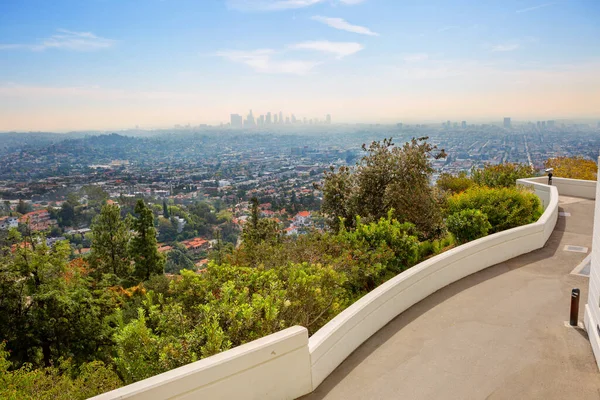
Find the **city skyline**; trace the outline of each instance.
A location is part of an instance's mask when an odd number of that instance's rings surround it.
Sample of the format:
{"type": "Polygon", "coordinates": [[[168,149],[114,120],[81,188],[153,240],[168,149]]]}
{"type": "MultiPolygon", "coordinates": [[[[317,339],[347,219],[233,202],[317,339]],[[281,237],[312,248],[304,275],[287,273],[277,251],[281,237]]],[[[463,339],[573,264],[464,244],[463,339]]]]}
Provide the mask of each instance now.
{"type": "Polygon", "coordinates": [[[260,127],[274,125],[296,125],[301,124],[305,125],[320,124],[326,124],[328,125],[332,123],[331,114],[326,114],[321,121],[319,117],[309,118],[305,117],[297,118],[294,113],[289,114],[285,114],[285,120],[283,119],[284,115],[283,112],[274,113],[274,118],[271,122],[271,112],[267,112],[266,114],[260,114],[256,119],[251,109],[245,118],[240,114],[234,113],[230,114],[230,118],[229,122],[224,124],[222,122],[219,126],[225,125],[234,128],[260,127]]]}
{"type": "Polygon", "coordinates": [[[393,123],[397,121],[442,121],[458,117],[472,121],[501,120],[507,115],[516,120],[600,118],[600,42],[600,27],[596,22],[600,14],[600,3],[591,0],[549,2],[516,0],[487,4],[468,0],[439,1],[345,0],[234,0],[197,3],[188,0],[121,3],[113,0],[73,3],[62,0],[50,3],[36,0],[26,3],[14,2],[0,7],[0,131],[122,129],[138,125],[148,129],[166,127],[181,123],[217,125],[230,118],[231,110],[277,109],[286,114],[321,116],[324,109],[342,123],[393,123]]]}

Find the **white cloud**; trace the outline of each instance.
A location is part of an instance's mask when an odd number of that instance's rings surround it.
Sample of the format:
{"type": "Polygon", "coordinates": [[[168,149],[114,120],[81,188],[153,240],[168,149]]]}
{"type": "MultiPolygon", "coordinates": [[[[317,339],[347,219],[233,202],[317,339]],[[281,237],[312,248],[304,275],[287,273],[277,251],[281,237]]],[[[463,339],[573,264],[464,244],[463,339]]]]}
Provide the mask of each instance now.
{"type": "Polygon", "coordinates": [[[353,5],[361,3],[366,0],[227,0],[227,6],[232,9],[243,11],[272,11],[304,8],[315,5],[315,4],[328,2],[334,4],[353,5]]]}
{"type": "Polygon", "coordinates": [[[319,64],[318,62],[301,60],[278,60],[274,59],[276,52],[272,49],[258,49],[251,51],[221,51],[217,52],[217,56],[225,58],[233,62],[244,64],[250,67],[257,72],[263,73],[305,75],[316,66],[319,64]]]}
{"type": "Polygon", "coordinates": [[[291,9],[297,9],[307,7],[324,1],[326,0],[228,0],[227,5],[231,8],[244,11],[269,11],[291,9]]]}
{"type": "Polygon", "coordinates": [[[499,44],[491,46],[490,50],[493,52],[504,52],[513,51],[519,49],[520,45],[517,43],[508,43],[504,44],[499,44]]]}
{"type": "Polygon", "coordinates": [[[42,51],[48,49],[63,49],[75,51],[90,51],[108,48],[114,45],[115,41],[111,39],[100,37],[90,32],[78,32],[62,29],[58,29],[56,34],[42,40],[36,44],[0,44],[0,50],[23,49],[34,51],[42,51]]]}
{"type": "Polygon", "coordinates": [[[516,11],[516,13],[523,13],[532,11],[543,8],[549,6],[553,5],[557,2],[549,2],[551,3],[546,3],[535,6],[530,7],[522,9],[516,11]]]}
{"type": "Polygon", "coordinates": [[[364,48],[361,44],[353,42],[342,42],[320,41],[308,41],[295,44],[289,46],[290,49],[307,50],[312,50],[335,55],[338,58],[342,58],[356,53],[364,48]]]}
{"type": "Polygon", "coordinates": [[[311,19],[325,24],[333,28],[350,32],[366,35],[375,36],[379,36],[379,34],[370,30],[371,29],[361,26],[357,25],[353,25],[341,18],[335,18],[320,16],[312,16],[311,19]]]}
{"type": "Polygon", "coordinates": [[[427,60],[429,58],[428,54],[424,53],[416,53],[412,54],[408,54],[403,57],[404,62],[418,62],[427,60]]]}

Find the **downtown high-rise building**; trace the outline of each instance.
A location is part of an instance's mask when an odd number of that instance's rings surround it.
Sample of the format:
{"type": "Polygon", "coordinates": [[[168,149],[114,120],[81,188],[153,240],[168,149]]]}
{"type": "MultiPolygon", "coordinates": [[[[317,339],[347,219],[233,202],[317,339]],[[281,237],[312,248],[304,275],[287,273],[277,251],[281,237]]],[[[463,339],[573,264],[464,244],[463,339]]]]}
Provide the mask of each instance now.
{"type": "Polygon", "coordinates": [[[505,117],[503,121],[503,124],[504,128],[510,129],[511,127],[511,118],[509,117],[505,117]]]}
{"type": "Polygon", "coordinates": [[[241,115],[237,114],[231,114],[230,117],[230,124],[232,128],[242,128],[243,126],[243,118],[241,115]]]}
{"type": "Polygon", "coordinates": [[[282,124],[284,123],[283,116],[282,112],[280,110],[279,115],[279,123],[282,124]]]}
{"type": "Polygon", "coordinates": [[[274,117],[274,124],[278,124],[279,123],[278,118],[278,116],[275,112],[274,117]]]}
{"type": "Polygon", "coordinates": [[[467,124],[466,121],[462,121],[461,123],[461,127],[462,129],[466,129],[467,128],[467,124]]]}
{"type": "Polygon", "coordinates": [[[267,112],[265,122],[266,125],[270,125],[272,123],[271,116],[271,112],[267,112]]]}
{"type": "Polygon", "coordinates": [[[247,127],[251,127],[255,126],[255,120],[253,115],[252,110],[250,110],[244,125],[247,127]]]}

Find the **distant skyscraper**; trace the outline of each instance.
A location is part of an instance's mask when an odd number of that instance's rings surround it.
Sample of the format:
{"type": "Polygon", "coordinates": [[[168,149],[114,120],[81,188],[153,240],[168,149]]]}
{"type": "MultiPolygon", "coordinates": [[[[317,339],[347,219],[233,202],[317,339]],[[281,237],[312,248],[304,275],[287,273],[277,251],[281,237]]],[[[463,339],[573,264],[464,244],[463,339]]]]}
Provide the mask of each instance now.
{"type": "Polygon", "coordinates": [[[328,114],[326,116],[326,122],[327,124],[331,124],[331,116],[332,115],[328,114]]]}
{"type": "Polygon", "coordinates": [[[252,127],[250,126],[255,126],[255,120],[253,115],[252,110],[250,110],[246,120],[247,122],[247,126],[252,127]]]}
{"type": "Polygon", "coordinates": [[[447,129],[450,129],[451,127],[451,122],[449,119],[447,122],[447,129]]]}
{"type": "Polygon", "coordinates": [[[462,129],[466,129],[467,125],[466,121],[462,121],[461,123],[461,127],[462,129]]]}
{"type": "Polygon", "coordinates": [[[231,113],[230,118],[231,127],[236,128],[242,128],[243,126],[243,117],[240,115],[236,114],[232,114],[231,113]]]}
{"type": "Polygon", "coordinates": [[[297,122],[296,118],[294,114],[291,115],[291,120],[292,124],[295,124],[297,122]]]}
{"type": "Polygon", "coordinates": [[[547,125],[549,128],[553,128],[555,125],[555,121],[553,120],[549,120],[547,121],[547,125]]]}
{"type": "Polygon", "coordinates": [[[503,124],[504,128],[511,128],[511,118],[509,117],[505,117],[504,120],[503,124]]]}
{"type": "Polygon", "coordinates": [[[282,112],[280,110],[279,115],[279,123],[282,124],[284,123],[282,112]]]}
{"type": "Polygon", "coordinates": [[[271,112],[267,112],[266,117],[265,123],[266,125],[270,125],[272,123],[271,118],[271,112]]]}
{"type": "Polygon", "coordinates": [[[539,121],[537,121],[536,125],[538,129],[538,131],[541,127],[541,122],[539,121]]]}
{"type": "Polygon", "coordinates": [[[276,114],[274,114],[274,124],[278,124],[278,115],[276,114]]]}
{"type": "Polygon", "coordinates": [[[263,126],[264,124],[264,115],[260,115],[257,121],[257,123],[259,126],[263,126]]]}
{"type": "Polygon", "coordinates": [[[542,121],[541,124],[542,129],[545,129],[546,127],[546,121],[542,121]]]}

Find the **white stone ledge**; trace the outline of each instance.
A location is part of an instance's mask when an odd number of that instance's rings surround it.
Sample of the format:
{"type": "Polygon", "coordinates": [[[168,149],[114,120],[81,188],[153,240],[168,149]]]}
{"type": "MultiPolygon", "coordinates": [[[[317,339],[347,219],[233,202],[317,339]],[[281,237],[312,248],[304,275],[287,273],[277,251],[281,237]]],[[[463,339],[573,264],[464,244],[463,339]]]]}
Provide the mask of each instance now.
{"type": "Polygon", "coordinates": [[[305,327],[295,326],[215,355],[95,397],[92,400],[105,400],[128,399],[132,400],[185,399],[293,399],[311,391],[310,361],[308,351],[308,333],[305,327]]]}

